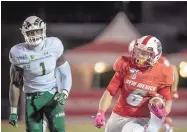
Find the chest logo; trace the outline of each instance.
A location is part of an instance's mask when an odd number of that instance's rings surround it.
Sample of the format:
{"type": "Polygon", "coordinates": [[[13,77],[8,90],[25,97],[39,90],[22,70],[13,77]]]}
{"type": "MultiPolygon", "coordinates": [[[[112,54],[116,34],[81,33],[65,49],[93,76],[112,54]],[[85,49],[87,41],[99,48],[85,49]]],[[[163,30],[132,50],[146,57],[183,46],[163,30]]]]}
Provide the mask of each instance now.
{"type": "Polygon", "coordinates": [[[131,78],[132,79],[136,79],[137,74],[139,71],[139,70],[132,68],[131,70],[130,68],[130,73],[132,73],[131,78]]]}
{"type": "Polygon", "coordinates": [[[33,56],[32,54],[30,57],[31,60],[34,60],[35,58],[34,54],[33,56]]]}

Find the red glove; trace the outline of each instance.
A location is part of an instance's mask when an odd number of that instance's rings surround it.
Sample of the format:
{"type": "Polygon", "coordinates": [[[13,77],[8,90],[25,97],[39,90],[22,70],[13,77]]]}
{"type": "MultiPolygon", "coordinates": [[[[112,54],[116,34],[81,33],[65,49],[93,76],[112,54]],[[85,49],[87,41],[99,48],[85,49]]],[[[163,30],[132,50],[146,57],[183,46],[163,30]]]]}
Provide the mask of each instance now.
{"type": "Polygon", "coordinates": [[[100,127],[105,126],[105,114],[104,116],[105,112],[103,111],[99,111],[96,116],[94,121],[95,125],[97,128],[102,128],[100,127]]]}
{"type": "Polygon", "coordinates": [[[176,91],[172,92],[172,98],[174,99],[178,99],[179,97],[178,93],[179,92],[176,91]]]}

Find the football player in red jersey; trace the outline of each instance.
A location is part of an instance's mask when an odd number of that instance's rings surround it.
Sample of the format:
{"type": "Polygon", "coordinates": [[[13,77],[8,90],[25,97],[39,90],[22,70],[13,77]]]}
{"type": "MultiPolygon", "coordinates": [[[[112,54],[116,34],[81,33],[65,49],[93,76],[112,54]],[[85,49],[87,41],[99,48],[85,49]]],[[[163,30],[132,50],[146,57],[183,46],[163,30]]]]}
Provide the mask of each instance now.
{"type": "MultiPolygon", "coordinates": [[[[167,57],[161,56],[159,60],[158,61],[158,62],[163,64],[167,66],[171,66],[173,70],[174,74],[174,83],[172,85],[171,89],[171,93],[172,99],[177,99],[179,98],[178,91],[177,93],[178,88],[179,76],[177,67],[169,62],[166,58],[167,57]]],[[[166,117],[165,122],[163,126],[163,130],[166,132],[173,132],[173,126],[172,119],[170,117],[166,117]]],[[[129,44],[129,53],[131,54],[133,49],[134,43],[135,45],[135,40],[133,41],[129,44]]]]}
{"type": "Polygon", "coordinates": [[[105,125],[105,112],[109,107],[111,103],[113,96],[115,96],[118,91],[120,91],[120,95],[117,102],[114,107],[111,115],[106,125],[105,132],[134,132],[132,131],[141,132],[145,131],[148,132],[157,132],[161,126],[166,116],[166,115],[170,113],[172,103],[171,98],[170,88],[173,83],[173,72],[171,67],[168,67],[161,63],[157,63],[161,56],[162,52],[162,47],[160,41],[156,37],[150,36],[144,36],[136,40],[132,51],[131,56],[122,56],[117,59],[113,66],[115,73],[103,95],[100,100],[98,112],[95,118],[95,126],[99,128],[105,125]],[[166,100],[160,102],[165,102],[161,106],[150,102],[150,99],[156,96],[158,96],[161,100],[166,100]]]}

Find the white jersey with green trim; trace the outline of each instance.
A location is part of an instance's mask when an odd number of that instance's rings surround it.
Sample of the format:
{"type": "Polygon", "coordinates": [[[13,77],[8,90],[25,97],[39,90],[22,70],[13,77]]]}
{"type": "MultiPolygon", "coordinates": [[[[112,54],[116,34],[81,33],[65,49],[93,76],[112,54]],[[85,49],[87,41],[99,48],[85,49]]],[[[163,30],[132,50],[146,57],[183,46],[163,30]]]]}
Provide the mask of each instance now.
{"type": "Polygon", "coordinates": [[[56,81],[55,74],[56,62],[59,57],[63,54],[64,48],[62,43],[58,38],[54,37],[47,37],[44,42],[43,45],[42,49],[38,51],[29,49],[27,45],[25,43],[21,43],[16,45],[11,48],[9,55],[9,59],[12,64],[17,66],[23,69],[24,71],[23,79],[24,81],[23,91],[26,93],[49,91],[53,89],[53,88],[57,86],[56,81]]]}

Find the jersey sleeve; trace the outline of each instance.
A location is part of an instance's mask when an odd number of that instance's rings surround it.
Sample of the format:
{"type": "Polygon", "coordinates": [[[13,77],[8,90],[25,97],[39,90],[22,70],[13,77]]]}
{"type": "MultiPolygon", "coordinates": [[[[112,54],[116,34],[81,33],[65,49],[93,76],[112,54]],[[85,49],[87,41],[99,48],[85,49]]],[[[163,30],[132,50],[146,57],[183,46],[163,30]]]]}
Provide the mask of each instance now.
{"type": "Polygon", "coordinates": [[[163,79],[163,85],[166,86],[171,86],[173,84],[174,80],[174,73],[172,67],[168,67],[166,65],[163,69],[163,76],[162,81],[163,79]]]}
{"type": "Polygon", "coordinates": [[[122,79],[121,81],[120,73],[118,72],[116,72],[112,78],[107,88],[107,89],[111,96],[115,96],[122,84],[122,79]]]}
{"type": "Polygon", "coordinates": [[[22,47],[19,45],[15,45],[17,46],[12,47],[9,53],[9,60],[11,63],[12,64],[21,68],[23,68],[24,64],[28,63],[29,61],[27,55],[23,53],[25,52],[22,51],[22,47]]]}
{"type": "Polygon", "coordinates": [[[119,57],[116,61],[113,66],[113,68],[115,72],[115,73],[108,86],[107,89],[111,95],[111,96],[115,96],[118,91],[122,85],[123,80],[124,70],[126,65],[126,61],[124,57],[122,56],[120,57],[119,57]]]}
{"type": "Polygon", "coordinates": [[[54,46],[55,44],[55,50],[57,55],[57,59],[62,55],[64,51],[64,47],[61,40],[57,38],[54,38],[54,44],[55,42],[54,46]]]}
{"type": "Polygon", "coordinates": [[[163,95],[163,96],[166,100],[170,100],[171,99],[171,95],[170,91],[172,90],[170,90],[172,85],[174,81],[174,75],[173,71],[171,67],[164,66],[162,70],[162,74],[163,73],[161,78],[160,79],[158,93],[162,95],[163,95]]]}
{"type": "Polygon", "coordinates": [[[129,58],[125,56],[120,56],[116,61],[113,66],[113,70],[117,72],[125,72],[125,68],[126,68],[129,62],[129,58]]]}
{"type": "Polygon", "coordinates": [[[171,100],[172,99],[171,95],[171,91],[170,88],[172,87],[167,86],[158,90],[158,93],[163,96],[165,100],[171,100]]]}

